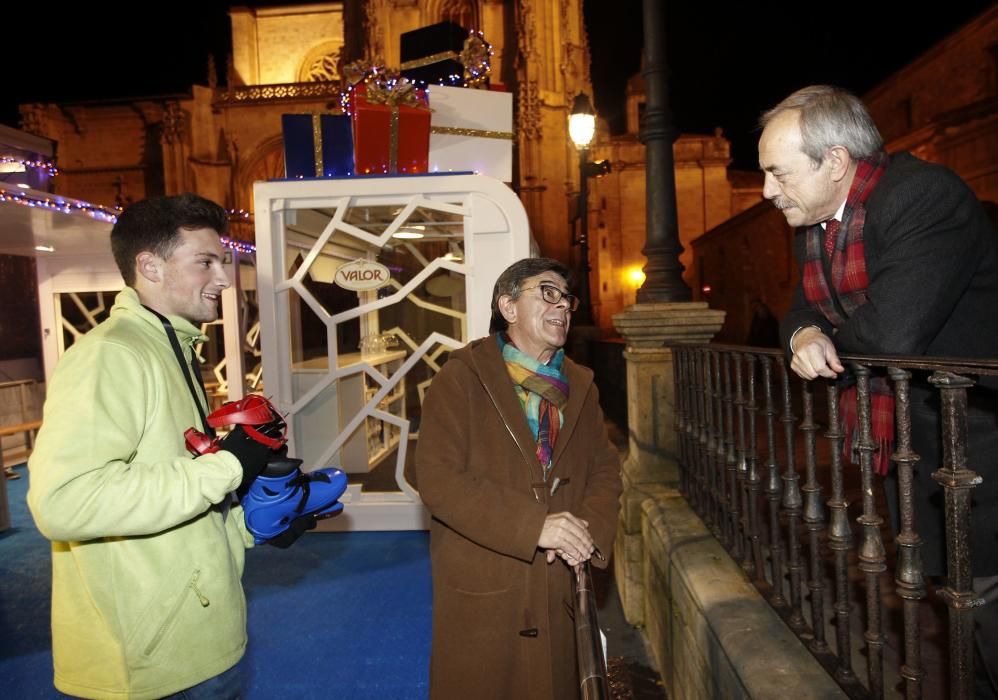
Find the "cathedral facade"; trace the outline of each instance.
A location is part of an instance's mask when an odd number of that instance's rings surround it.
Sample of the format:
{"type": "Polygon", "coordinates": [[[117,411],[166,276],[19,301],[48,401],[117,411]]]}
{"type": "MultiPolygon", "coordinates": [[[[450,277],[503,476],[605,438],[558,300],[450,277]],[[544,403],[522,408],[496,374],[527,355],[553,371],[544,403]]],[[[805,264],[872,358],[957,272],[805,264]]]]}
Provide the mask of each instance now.
{"type": "MultiPolygon", "coordinates": [[[[207,80],[183,94],[96,102],[21,105],[22,128],[58,142],[56,193],[107,206],[124,205],[147,196],[193,191],[249,216],[234,217],[233,236],[252,241],[253,182],[285,177],[281,114],[327,112],[336,107],[343,63],[362,57],[392,67],[400,64],[399,38],[402,33],[445,20],[482,32],[493,48],[491,82],[514,94],[514,188],[528,213],[533,237],[541,253],[578,266],[578,247],[572,245],[572,222],[579,184],[578,155],[568,136],[567,121],[576,94],[592,94],[587,40],[581,0],[349,0],[286,6],[230,9],[232,52],[223,66],[209,65],[207,80]]],[[[591,250],[593,301],[598,310],[606,294],[606,305],[597,322],[606,330],[612,328],[611,313],[628,303],[629,287],[620,281],[620,268],[644,263],[635,253],[643,244],[643,147],[636,141],[636,120],[628,141],[601,136],[601,149],[620,165],[620,173],[599,189],[598,207],[590,207],[591,226],[606,240],[591,250]]],[[[724,138],[708,137],[684,144],[679,181],[700,183],[682,191],[679,219],[686,240],[715,224],[714,210],[730,215],[724,138]]]]}

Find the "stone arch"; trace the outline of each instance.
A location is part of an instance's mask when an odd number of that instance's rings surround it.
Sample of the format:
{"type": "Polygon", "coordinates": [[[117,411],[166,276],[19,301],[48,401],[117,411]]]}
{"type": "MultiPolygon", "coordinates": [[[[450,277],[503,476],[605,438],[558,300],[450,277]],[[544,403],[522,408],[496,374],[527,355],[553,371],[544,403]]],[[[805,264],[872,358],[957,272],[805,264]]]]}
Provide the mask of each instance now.
{"type": "Polygon", "coordinates": [[[298,74],[298,82],[338,81],[340,76],[340,63],[343,45],[342,41],[325,41],[315,46],[306,54],[299,67],[298,74]]]}
{"type": "Polygon", "coordinates": [[[285,165],[283,147],[283,135],[277,134],[262,141],[253,152],[244,159],[239,165],[236,176],[237,191],[236,196],[236,208],[252,212],[254,208],[253,195],[253,182],[260,180],[268,180],[284,178],[285,174],[285,165]]]}
{"type": "Polygon", "coordinates": [[[481,10],[479,0],[429,0],[424,11],[425,24],[430,24],[442,21],[451,21],[470,30],[481,30],[481,10]]]}

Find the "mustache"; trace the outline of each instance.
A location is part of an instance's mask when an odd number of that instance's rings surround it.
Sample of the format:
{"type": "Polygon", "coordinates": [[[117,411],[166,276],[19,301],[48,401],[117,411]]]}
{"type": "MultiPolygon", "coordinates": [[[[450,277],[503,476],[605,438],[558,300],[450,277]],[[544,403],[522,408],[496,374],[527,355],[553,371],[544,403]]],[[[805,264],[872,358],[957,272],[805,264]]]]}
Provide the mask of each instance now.
{"type": "Polygon", "coordinates": [[[794,201],[783,197],[779,197],[772,200],[773,205],[778,209],[782,210],[785,209],[795,207],[796,205],[794,201]]]}

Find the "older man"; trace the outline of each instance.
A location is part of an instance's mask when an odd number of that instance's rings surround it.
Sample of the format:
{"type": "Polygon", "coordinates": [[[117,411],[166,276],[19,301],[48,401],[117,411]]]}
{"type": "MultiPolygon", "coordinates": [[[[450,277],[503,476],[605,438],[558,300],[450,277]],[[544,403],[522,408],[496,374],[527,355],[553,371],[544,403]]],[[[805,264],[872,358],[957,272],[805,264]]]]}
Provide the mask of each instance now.
{"type": "Polygon", "coordinates": [[[427,392],[416,456],[416,471],[420,493],[432,515],[430,548],[433,572],[433,634],[430,681],[432,698],[577,698],[579,690],[571,606],[572,567],[593,557],[596,566],[605,567],[613,544],[621,486],[618,455],[608,439],[591,372],[566,358],[562,349],[578,299],[568,292],[568,270],[555,260],[537,258],[518,261],[501,274],[493,290],[493,334],[453,353],[427,392]]]}
{"type": "MultiPolygon", "coordinates": [[[[803,378],[838,377],[844,370],[838,352],[998,358],[998,237],[972,191],[951,171],[904,153],[888,156],[872,119],[859,99],[842,89],[818,85],[798,90],[763,116],[758,160],[765,175],[764,194],[798,230],[794,245],[802,276],[781,331],[793,370],[803,378]]],[[[978,697],[995,697],[994,673],[998,666],[998,524],[998,474],[988,472],[998,451],[998,433],[993,402],[983,401],[970,414],[970,453],[974,468],[983,472],[985,482],[974,490],[973,565],[975,590],[988,602],[978,613],[978,697]]],[[[940,464],[939,419],[930,387],[916,381],[912,393],[913,447],[921,457],[916,474],[916,527],[922,538],[925,574],[945,574],[945,540],[940,486],[930,477],[940,464]]],[[[881,448],[876,458],[878,472],[888,475],[888,500],[897,516],[897,490],[890,468],[893,398],[887,381],[876,381],[873,399],[874,426],[881,448]]],[[[979,397],[990,391],[985,387],[975,390],[979,397]]]]}

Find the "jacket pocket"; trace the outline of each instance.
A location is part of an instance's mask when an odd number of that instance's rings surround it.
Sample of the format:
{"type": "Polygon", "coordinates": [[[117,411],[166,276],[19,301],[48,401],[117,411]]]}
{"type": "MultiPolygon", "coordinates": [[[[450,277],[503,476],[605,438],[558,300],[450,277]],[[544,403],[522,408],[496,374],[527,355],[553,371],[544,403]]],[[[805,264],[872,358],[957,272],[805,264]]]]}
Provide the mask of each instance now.
{"type": "Polygon", "coordinates": [[[142,654],[147,657],[152,656],[160,646],[163,640],[179,618],[183,606],[192,595],[202,607],[206,607],[211,603],[198,586],[201,573],[200,569],[196,569],[185,582],[182,589],[173,596],[173,600],[168,602],[164,601],[164,606],[154,606],[159,614],[147,620],[152,626],[153,634],[142,648],[142,654]]]}

